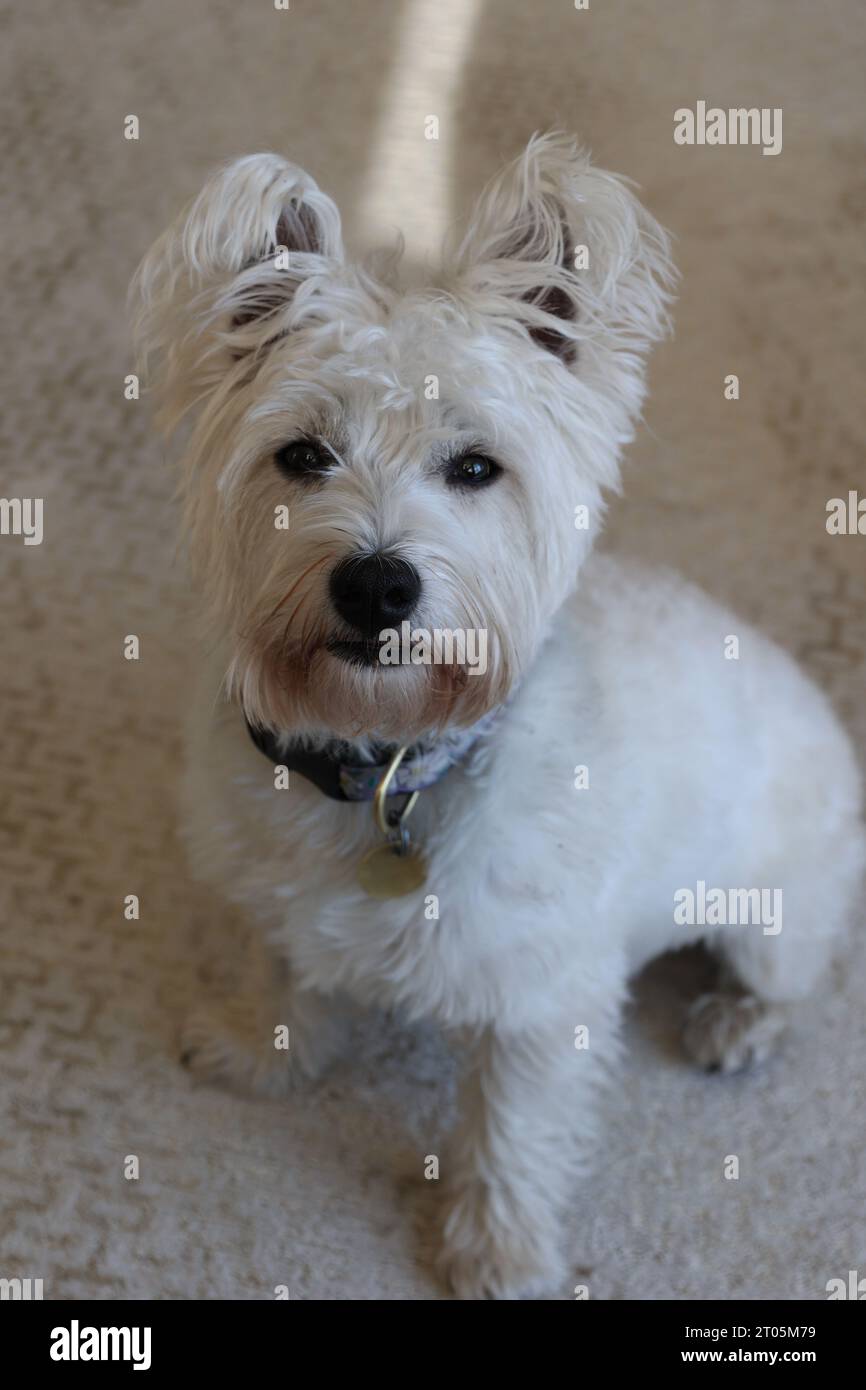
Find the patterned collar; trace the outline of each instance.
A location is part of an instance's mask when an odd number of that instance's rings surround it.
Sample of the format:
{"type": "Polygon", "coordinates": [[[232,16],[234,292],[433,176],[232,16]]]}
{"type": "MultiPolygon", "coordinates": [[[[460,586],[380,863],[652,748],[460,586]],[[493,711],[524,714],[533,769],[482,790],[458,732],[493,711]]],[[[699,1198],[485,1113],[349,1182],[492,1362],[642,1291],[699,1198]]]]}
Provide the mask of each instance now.
{"type": "MultiPolygon", "coordinates": [[[[300,743],[286,742],[285,736],[252,725],[246,720],[247,730],[254,744],[271,762],[297,772],[332,799],[349,802],[372,802],[377,787],[397,750],[397,746],[379,746],[373,750],[374,761],[359,763],[351,745],[336,743],[316,751],[300,743]]],[[[428,747],[421,745],[410,748],[394,775],[386,795],[406,794],[430,787],[466,756],[479,738],[490,730],[500,711],[493,710],[467,730],[451,731],[428,747]]]]}

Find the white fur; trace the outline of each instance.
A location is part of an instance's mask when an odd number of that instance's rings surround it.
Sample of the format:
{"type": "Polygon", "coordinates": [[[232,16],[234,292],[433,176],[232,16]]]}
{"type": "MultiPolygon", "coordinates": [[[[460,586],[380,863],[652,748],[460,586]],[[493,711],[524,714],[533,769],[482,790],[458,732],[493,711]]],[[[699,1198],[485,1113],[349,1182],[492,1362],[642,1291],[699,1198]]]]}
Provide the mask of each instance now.
{"type": "Polygon", "coordinates": [[[470,1054],[461,1124],[441,1171],[449,1190],[442,1263],[458,1294],[506,1296],[556,1285],[561,1273],[558,1215],[595,1134],[595,1097],[616,1059],[618,1022],[630,975],[655,954],[706,935],[749,995],[701,1002],[686,1039],[702,1064],[726,1068],[768,1051],[786,1005],[814,988],[848,917],[864,863],[859,780],[850,746],[825,700],[780,650],[678,578],[589,554],[643,399],[643,354],[664,329],[672,279],[666,238],[622,181],[599,171],[564,136],[539,137],[485,192],[463,240],[446,254],[440,279],[425,291],[400,291],[396,252],[359,266],[344,260],[337,210],[304,172],[268,154],[223,169],[144,261],[135,289],[144,350],[155,358],[169,426],[193,412],[183,463],[186,521],[209,655],[190,711],[185,816],[195,867],[261,922],[276,957],[290,967],[249,1051],[200,1018],[187,1031],[188,1062],[201,1073],[276,1091],[290,1078],[271,1045],[276,1022],[290,1025],[293,1069],[314,1075],[339,1047],[338,1016],[343,998],[436,1020],[468,1039],[470,1054]],[[318,741],[433,738],[502,707],[493,728],[443,780],[422,794],[411,824],[430,866],[424,890],[386,903],[366,897],[355,878],[359,858],[378,841],[369,806],[335,804],[297,775],[286,793],[244,731],[239,705],[253,721],[318,741]],[[380,670],[346,666],[324,647],[341,626],[328,602],[327,575],[346,554],[388,546],[415,564],[425,584],[415,626],[489,629],[487,675],[421,667],[380,670]],[[674,893],[696,884],[783,889],[784,928],[675,926],[674,893]],[[321,486],[285,482],[273,465],[273,451],[305,430],[321,434],[339,462],[321,486]],[[458,440],[496,456],[506,472],[493,486],[468,496],[445,487],[434,461],[458,440]],[[578,350],[572,366],[530,334],[555,330],[578,350]],[[590,268],[573,272],[569,259],[575,244],[589,247],[590,268]],[[290,245],[291,270],[274,269],[273,246],[290,245]],[[290,531],[273,528],[274,507],[288,503],[290,531]],[[726,634],[740,636],[740,660],[724,660],[726,634]],[[589,506],[590,532],[573,527],[576,505],[589,506]],[[574,790],[573,768],[589,767],[589,790],[574,790]],[[425,917],[425,893],[439,896],[439,920],[425,917]],[[574,1048],[577,1026],[589,1027],[589,1048],[574,1048]],[[424,395],[431,374],[439,378],[438,400],[424,395]]]}

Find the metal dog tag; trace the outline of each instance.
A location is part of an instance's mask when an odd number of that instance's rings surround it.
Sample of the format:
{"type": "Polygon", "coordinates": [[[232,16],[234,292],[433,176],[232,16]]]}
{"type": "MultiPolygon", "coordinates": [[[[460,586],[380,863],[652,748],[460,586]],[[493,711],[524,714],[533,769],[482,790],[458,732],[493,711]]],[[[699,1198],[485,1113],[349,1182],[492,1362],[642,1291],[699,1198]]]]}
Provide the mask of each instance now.
{"type": "Polygon", "coordinates": [[[410,792],[401,810],[390,815],[386,810],[386,798],[390,784],[407,750],[405,745],[396,752],[378,785],[373,800],[373,820],[387,840],[364,855],[358,867],[358,878],[363,889],[370,897],[381,899],[397,898],[416,891],[424,884],[427,876],[427,865],[423,855],[410,842],[406,821],[418,798],[418,790],[410,792]]]}
{"type": "Polygon", "coordinates": [[[423,854],[412,845],[404,849],[399,842],[390,842],[374,848],[365,855],[358,866],[358,878],[363,889],[370,897],[381,899],[401,897],[417,890],[424,884],[427,876],[427,866],[423,854]]]}

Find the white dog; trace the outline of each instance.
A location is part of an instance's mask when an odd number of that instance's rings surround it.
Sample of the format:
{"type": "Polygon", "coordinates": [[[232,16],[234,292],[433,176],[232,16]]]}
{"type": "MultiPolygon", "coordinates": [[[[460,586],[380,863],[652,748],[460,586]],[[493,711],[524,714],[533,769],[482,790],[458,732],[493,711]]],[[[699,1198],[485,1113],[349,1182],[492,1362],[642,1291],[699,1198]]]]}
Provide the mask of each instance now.
{"type": "Polygon", "coordinates": [[[598,171],[565,136],[539,137],[484,191],[463,239],[445,255],[441,276],[421,290],[400,288],[399,253],[346,261],[337,208],[304,171],[271,154],[248,157],[223,168],[147,256],[134,286],[143,347],[155,362],[167,427],[192,416],[184,453],[185,522],[210,654],[191,713],[185,804],[196,867],[261,922],[278,965],[278,994],[250,1048],[199,1019],[187,1029],[186,1059],[196,1073],[277,1092],[292,1073],[315,1075],[337,1050],[344,1002],[393,1008],[459,1032],[471,1046],[460,1125],[441,1170],[449,1190],[442,1265],[461,1296],[510,1296],[558,1284],[560,1211],[595,1134],[596,1094],[617,1054],[617,1030],[630,976],[655,954],[705,937],[726,967],[724,991],[697,1001],[685,1039],[700,1064],[728,1071],[765,1055],[781,1029],[786,1006],[815,988],[852,908],[864,861],[859,779],[851,747],[824,697],[777,648],[675,576],[589,555],[644,397],[644,352],[663,333],[672,280],[667,238],[617,177],[598,171]],[[380,635],[409,623],[413,632],[484,633],[486,662],[470,666],[460,647],[412,646],[413,660],[380,661],[380,635]],[[281,1024],[288,1026],[288,1053],[273,1044],[281,1024]]]}

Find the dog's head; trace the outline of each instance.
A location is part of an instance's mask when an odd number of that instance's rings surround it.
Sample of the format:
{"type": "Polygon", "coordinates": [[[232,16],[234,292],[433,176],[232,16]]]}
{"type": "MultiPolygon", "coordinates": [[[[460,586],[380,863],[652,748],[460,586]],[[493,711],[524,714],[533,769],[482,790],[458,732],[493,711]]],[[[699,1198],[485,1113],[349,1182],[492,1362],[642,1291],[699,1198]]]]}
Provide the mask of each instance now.
{"type": "Polygon", "coordinates": [[[184,215],[153,247],[136,276],[134,293],[144,357],[154,359],[167,427],[194,413],[184,457],[186,512],[194,563],[227,657],[227,683],[253,723],[347,738],[369,733],[406,742],[443,723],[469,724],[503,700],[536,653],[577,577],[603,514],[603,490],[617,486],[619,456],[643,401],[643,354],[663,329],[671,275],[666,237],[618,178],[594,169],[568,139],[541,136],[483,192],[464,237],[445,256],[441,275],[425,290],[400,289],[397,252],[353,263],[344,256],[337,207],[302,170],[271,154],[244,158],[219,171],[184,215]],[[421,639],[385,664],[379,635],[406,625],[421,639]]]}

